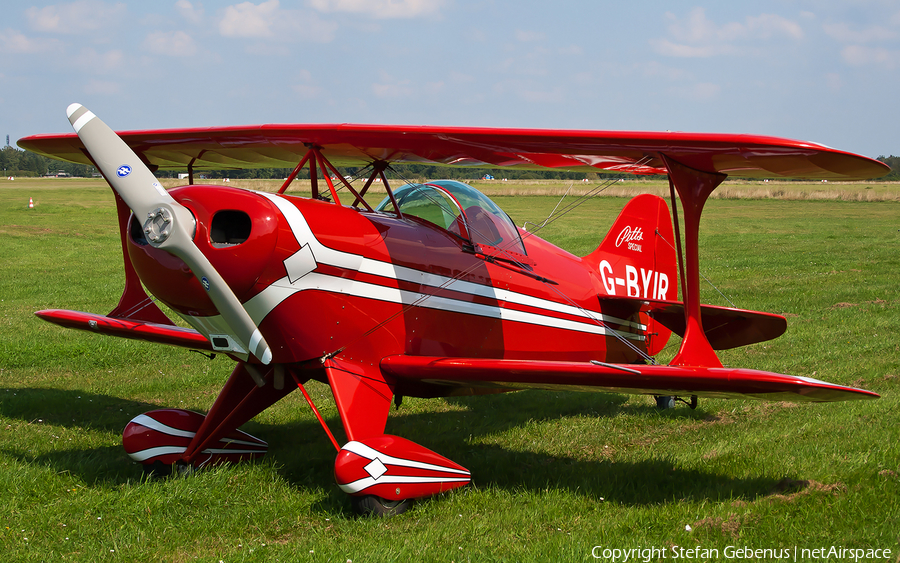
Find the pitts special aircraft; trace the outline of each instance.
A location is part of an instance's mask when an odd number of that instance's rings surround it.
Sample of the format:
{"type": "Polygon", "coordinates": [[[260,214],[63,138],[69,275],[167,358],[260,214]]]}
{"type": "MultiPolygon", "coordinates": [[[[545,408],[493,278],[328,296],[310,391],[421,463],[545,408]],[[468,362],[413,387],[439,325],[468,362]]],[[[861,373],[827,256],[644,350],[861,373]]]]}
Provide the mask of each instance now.
{"type": "Polygon", "coordinates": [[[409,440],[384,433],[392,400],[499,392],[527,388],[560,388],[651,394],[664,406],[674,397],[750,397],[775,400],[834,401],[879,397],[874,393],[807,378],[722,366],[715,351],[773,339],[786,331],[786,320],[779,315],[703,305],[699,301],[698,228],[705,199],[727,176],[850,180],[878,177],[890,170],[878,161],[815,144],[768,137],[740,135],[338,125],[267,125],[250,127],[134,131],[117,134],[83,106],[73,103],[66,112],[76,134],[36,135],[19,140],[20,147],[62,160],[97,165],[116,195],[127,283],[118,306],[106,316],[65,310],[40,310],[39,318],[67,327],[227,354],[238,363],[207,415],[166,408],[137,416],[124,429],[123,444],[130,457],[146,465],[191,466],[259,457],[268,445],[237,428],[293,390],[299,387],[337,450],[334,478],[358,511],[382,514],[403,511],[411,499],[433,495],[470,482],[466,468],[409,440]],[[675,222],[664,198],[645,194],[630,200],[594,253],[578,258],[519,228],[490,199],[463,183],[448,180],[391,188],[384,172],[392,162],[484,167],[668,174],[675,222]],[[193,184],[194,169],[295,167],[278,194],[193,184]],[[310,379],[330,385],[347,439],[341,446],[303,388],[310,379]],[[189,185],[166,191],[153,175],[154,170],[188,168],[189,185]],[[359,191],[338,172],[337,165],[369,165],[372,173],[359,191]],[[308,199],[283,193],[307,164],[312,195],[308,199]],[[654,360],[673,332],[683,336],[678,351],[666,366],[654,360]],[[177,327],[145,293],[144,287],[194,328],[177,327]],[[388,195],[374,208],[364,197],[377,180],[388,195]],[[678,227],[676,192],[683,212],[684,233],[678,227]]]}

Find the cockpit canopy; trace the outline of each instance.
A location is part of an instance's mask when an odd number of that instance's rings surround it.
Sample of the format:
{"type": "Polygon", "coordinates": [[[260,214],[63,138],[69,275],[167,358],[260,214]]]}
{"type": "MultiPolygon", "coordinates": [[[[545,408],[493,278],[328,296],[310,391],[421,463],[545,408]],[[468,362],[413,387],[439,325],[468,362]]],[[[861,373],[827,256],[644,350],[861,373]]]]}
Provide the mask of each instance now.
{"type": "MultiPolygon", "coordinates": [[[[461,182],[450,180],[440,180],[421,184],[409,184],[395,191],[394,196],[402,214],[414,216],[431,223],[475,244],[497,248],[502,252],[512,252],[522,255],[526,254],[520,234],[510,218],[491,200],[475,189],[461,182]]],[[[386,198],[376,207],[376,211],[392,212],[393,207],[389,198],[386,198]]]]}

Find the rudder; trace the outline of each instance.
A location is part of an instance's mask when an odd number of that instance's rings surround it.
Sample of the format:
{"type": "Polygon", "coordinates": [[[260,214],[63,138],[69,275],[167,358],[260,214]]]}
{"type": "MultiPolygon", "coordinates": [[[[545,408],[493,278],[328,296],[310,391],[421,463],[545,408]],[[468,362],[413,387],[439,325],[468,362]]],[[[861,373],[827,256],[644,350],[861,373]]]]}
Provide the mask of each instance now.
{"type": "Polygon", "coordinates": [[[672,332],[648,315],[648,304],[644,301],[678,302],[677,252],[669,208],[664,199],[650,194],[642,194],[630,200],[621,212],[598,248],[584,259],[599,276],[601,282],[598,297],[602,300],[610,298],[633,300],[633,311],[639,315],[640,322],[646,326],[646,345],[648,354],[655,355],[664,347],[672,332]]]}
{"type": "Polygon", "coordinates": [[[677,264],[675,242],[669,208],[663,198],[650,194],[642,194],[632,199],[620,213],[606,236],[595,251],[583,258],[599,273],[607,297],[629,297],[642,299],[666,301],[677,301],[677,264]]]}

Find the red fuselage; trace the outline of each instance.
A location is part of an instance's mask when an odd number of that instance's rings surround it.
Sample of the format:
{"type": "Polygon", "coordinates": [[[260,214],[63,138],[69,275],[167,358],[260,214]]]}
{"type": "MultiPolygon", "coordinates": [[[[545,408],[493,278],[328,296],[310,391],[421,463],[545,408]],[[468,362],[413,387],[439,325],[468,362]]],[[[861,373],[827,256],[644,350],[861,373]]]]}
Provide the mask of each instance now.
{"type": "MultiPolygon", "coordinates": [[[[416,217],[366,211],[312,199],[218,187],[189,186],[170,191],[171,195],[194,214],[197,222],[195,240],[247,309],[271,346],[275,363],[288,364],[302,362],[341,350],[341,359],[377,364],[381,358],[394,354],[546,360],[633,362],[645,348],[645,330],[634,307],[620,307],[620,311],[601,311],[599,296],[607,296],[611,267],[602,273],[587,262],[521,230],[527,257],[516,254],[518,264],[489,253],[447,230],[416,217]]],[[[132,228],[128,244],[132,262],[147,288],[202,332],[218,314],[198,281],[179,259],[143,243],[132,228]]]]}

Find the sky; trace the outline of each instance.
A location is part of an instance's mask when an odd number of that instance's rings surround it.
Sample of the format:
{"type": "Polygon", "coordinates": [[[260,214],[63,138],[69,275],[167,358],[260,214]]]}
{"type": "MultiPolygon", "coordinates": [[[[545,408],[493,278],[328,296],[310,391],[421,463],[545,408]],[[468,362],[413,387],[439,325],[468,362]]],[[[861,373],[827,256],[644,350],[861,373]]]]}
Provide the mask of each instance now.
{"type": "Polygon", "coordinates": [[[244,2],[184,0],[114,2],[99,0],[60,2],[0,0],[0,135],[9,135],[12,144],[26,134],[71,132],[64,110],[72,101],[84,104],[116,130],[288,123],[351,123],[733,133],[760,134],[815,142],[872,157],[900,154],[900,2],[893,0],[620,1],[590,0],[273,0],[244,2]]]}

